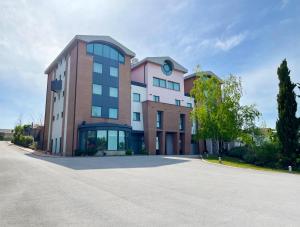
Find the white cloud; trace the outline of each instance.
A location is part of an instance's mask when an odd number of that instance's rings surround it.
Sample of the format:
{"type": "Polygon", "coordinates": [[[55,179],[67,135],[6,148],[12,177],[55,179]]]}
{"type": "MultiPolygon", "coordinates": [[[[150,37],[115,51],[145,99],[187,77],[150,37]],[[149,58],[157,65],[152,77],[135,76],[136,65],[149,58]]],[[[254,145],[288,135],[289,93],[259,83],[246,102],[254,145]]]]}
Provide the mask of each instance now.
{"type": "Polygon", "coordinates": [[[239,45],[239,44],[245,40],[246,36],[246,32],[244,32],[242,33],[228,37],[224,39],[217,39],[217,41],[215,43],[215,48],[220,49],[224,51],[227,51],[239,45]]]}

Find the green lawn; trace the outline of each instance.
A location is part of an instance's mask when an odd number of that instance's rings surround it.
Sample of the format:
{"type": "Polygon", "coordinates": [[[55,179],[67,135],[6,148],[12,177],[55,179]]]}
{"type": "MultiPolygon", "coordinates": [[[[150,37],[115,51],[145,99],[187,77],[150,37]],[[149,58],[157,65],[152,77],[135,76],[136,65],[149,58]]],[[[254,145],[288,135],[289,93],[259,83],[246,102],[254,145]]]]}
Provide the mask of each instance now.
{"type": "MultiPolygon", "coordinates": [[[[286,170],[278,169],[274,169],[265,167],[257,166],[253,164],[250,164],[246,163],[243,161],[236,158],[225,156],[226,157],[222,157],[222,164],[224,165],[231,166],[235,167],[252,169],[266,171],[270,171],[283,172],[288,173],[288,171],[286,170]]],[[[217,156],[209,156],[208,158],[204,158],[204,160],[208,161],[208,162],[220,164],[217,156]]],[[[299,174],[300,172],[296,171],[298,172],[293,171],[293,173],[295,173],[299,174]]]]}

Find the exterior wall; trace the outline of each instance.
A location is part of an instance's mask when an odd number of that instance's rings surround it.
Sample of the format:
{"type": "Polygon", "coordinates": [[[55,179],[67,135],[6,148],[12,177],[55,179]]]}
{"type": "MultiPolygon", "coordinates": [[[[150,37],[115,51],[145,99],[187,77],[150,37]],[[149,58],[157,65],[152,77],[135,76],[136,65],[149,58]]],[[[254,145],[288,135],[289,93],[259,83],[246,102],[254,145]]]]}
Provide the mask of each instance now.
{"type": "Polygon", "coordinates": [[[160,102],[164,103],[175,104],[175,99],[181,100],[181,104],[182,106],[186,106],[186,100],[184,96],[184,86],[183,73],[178,71],[174,70],[170,76],[166,76],[161,70],[161,66],[156,64],[150,63],[148,63],[146,68],[147,72],[146,76],[147,92],[147,100],[153,100],[153,95],[156,95],[160,96],[160,102]],[[180,84],[180,91],[176,91],[165,88],[157,87],[153,86],[153,77],[171,81],[176,82],[180,84]]]}
{"type": "Polygon", "coordinates": [[[193,87],[193,83],[196,78],[197,77],[194,77],[186,79],[184,81],[184,94],[190,94],[190,92],[193,87]]]}
{"type": "Polygon", "coordinates": [[[97,123],[102,122],[129,125],[131,124],[131,88],[130,65],[130,56],[125,56],[125,64],[119,64],[119,96],[118,100],[119,104],[119,114],[118,119],[111,119],[95,117],[91,117],[92,89],[93,59],[94,58],[86,53],[86,44],[80,41],[78,44],[78,57],[77,54],[77,45],[71,52],[71,69],[70,82],[69,113],[68,117],[66,154],[71,156],[73,151],[77,148],[78,126],[84,121],[87,123],[97,123]]]}
{"type": "Polygon", "coordinates": [[[184,142],[183,150],[184,154],[190,154],[191,150],[191,122],[189,116],[191,109],[186,107],[167,104],[150,101],[143,102],[143,115],[145,131],[144,130],[145,140],[145,144],[147,152],[152,155],[156,154],[156,137],[157,133],[160,133],[161,140],[160,141],[160,154],[166,154],[165,143],[166,133],[173,133],[174,139],[174,154],[179,154],[179,142],[180,134],[182,134],[184,139],[183,144],[184,142]],[[156,126],[156,117],[157,111],[163,111],[162,128],[157,130],[156,126]],[[185,114],[185,119],[184,123],[185,127],[184,131],[179,131],[179,120],[181,114],[185,114]]]}
{"type": "Polygon", "coordinates": [[[145,65],[148,63],[146,63],[142,65],[133,69],[132,68],[131,75],[131,80],[134,81],[142,83],[145,83],[145,79],[146,75],[144,74],[146,74],[145,65]]]}
{"type": "Polygon", "coordinates": [[[62,142],[62,129],[63,115],[62,114],[64,110],[64,100],[65,98],[63,94],[64,92],[65,83],[65,79],[66,61],[64,57],[60,63],[59,63],[52,80],[58,79],[56,80],[62,80],[62,89],[61,91],[56,93],[52,91],[53,99],[52,97],[53,107],[52,116],[56,120],[52,120],[52,131],[51,138],[53,141],[52,145],[52,149],[51,149],[53,153],[58,153],[62,151],[61,140],[62,142]],[[54,103],[54,99],[55,97],[56,101],[54,103]]]}
{"type": "Polygon", "coordinates": [[[146,88],[144,87],[133,85],[131,85],[131,124],[133,130],[139,131],[143,131],[144,129],[143,115],[142,102],[146,101],[146,88]],[[140,121],[133,121],[133,112],[139,112],[140,114],[140,121]],[[140,102],[134,102],[133,99],[133,93],[137,93],[140,94],[140,102]]]}

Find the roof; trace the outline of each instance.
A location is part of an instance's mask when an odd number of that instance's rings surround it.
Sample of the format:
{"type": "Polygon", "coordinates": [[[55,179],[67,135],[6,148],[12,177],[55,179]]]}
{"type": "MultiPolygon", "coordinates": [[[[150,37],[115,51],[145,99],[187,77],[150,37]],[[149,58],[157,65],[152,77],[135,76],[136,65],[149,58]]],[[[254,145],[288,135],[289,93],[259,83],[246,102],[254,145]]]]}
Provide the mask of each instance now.
{"type": "Polygon", "coordinates": [[[0,129],[0,133],[13,133],[13,129],[0,129]]]}
{"type": "Polygon", "coordinates": [[[135,64],[131,67],[132,69],[137,67],[145,63],[146,62],[150,62],[156,64],[163,65],[166,60],[168,60],[172,62],[174,66],[174,69],[180,71],[184,73],[187,73],[188,71],[187,69],[175,61],[175,60],[168,56],[164,56],[166,57],[147,57],[140,61],[135,64]]]}
{"type": "Polygon", "coordinates": [[[76,35],[67,45],[55,59],[47,68],[45,71],[45,74],[49,73],[49,72],[56,64],[60,59],[61,57],[65,55],[71,46],[78,40],[86,42],[91,42],[96,41],[105,42],[111,44],[112,44],[123,51],[126,55],[133,57],[135,56],[135,53],[114,39],[109,36],[105,36],[87,35],[76,35]]]}
{"type": "MultiPolygon", "coordinates": [[[[203,73],[205,75],[215,76],[218,80],[222,81],[222,79],[216,75],[216,74],[211,71],[201,71],[201,73],[203,73]]],[[[188,75],[184,77],[184,80],[189,79],[197,76],[195,75],[198,73],[194,73],[189,75],[188,75]]]]}

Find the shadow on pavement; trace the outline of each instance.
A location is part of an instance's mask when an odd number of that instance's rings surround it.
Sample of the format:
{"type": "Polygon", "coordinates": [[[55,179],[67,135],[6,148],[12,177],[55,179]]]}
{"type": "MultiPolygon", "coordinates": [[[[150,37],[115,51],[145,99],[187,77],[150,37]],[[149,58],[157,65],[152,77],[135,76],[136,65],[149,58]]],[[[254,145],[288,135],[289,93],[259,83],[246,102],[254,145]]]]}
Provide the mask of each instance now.
{"type": "Polygon", "coordinates": [[[101,169],[108,169],[131,168],[147,168],[178,164],[190,161],[189,158],[195,158],[197,157],[177,156],[126,156],[104,157],[45,157],[39,156],[32,154],[24,154],[30,157],[38,159],[49,162],[69,168],[76,170],[101,169]]]}

